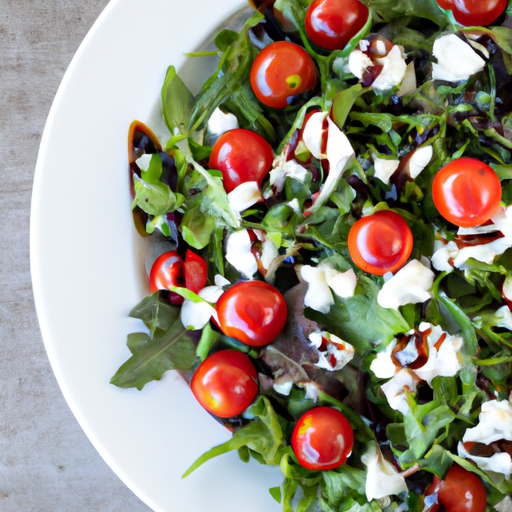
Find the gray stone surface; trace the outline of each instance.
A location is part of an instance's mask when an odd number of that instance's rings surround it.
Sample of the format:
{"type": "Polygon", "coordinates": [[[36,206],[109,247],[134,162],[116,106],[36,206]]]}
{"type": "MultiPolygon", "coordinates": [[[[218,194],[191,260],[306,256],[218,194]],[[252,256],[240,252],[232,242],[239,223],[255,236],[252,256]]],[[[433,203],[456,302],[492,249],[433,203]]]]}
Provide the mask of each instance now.
{"type": "Polygon", "coordinates": [[[44,349],[34,308],[29,267],[29,219],[32,182],[40,138],[51,103],[70,60],[90,27],[106,4],[108,0],[0,0],[0,305],[0,512],[58,512],[79,511],[84,512],[145,511],[149,510],[113,473],[93,448],[71,413],[56,383],[44,349]]]}

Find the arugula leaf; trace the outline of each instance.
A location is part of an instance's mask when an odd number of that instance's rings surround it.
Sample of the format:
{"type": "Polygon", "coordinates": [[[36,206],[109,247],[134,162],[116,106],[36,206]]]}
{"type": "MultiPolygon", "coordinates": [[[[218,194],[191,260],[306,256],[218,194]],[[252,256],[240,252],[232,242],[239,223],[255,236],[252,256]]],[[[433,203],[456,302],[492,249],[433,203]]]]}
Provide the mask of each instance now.
{"type": "Polygon", "coordinates": [[[282,455],[281,451],[285,439],[279,421],[278,417],[269,401],[266,397],[261,397],[243,414],[253,420],[250,423],[242,427],[234,433],[232,438],[226,442],[212,449],[200,456],[182,476],[184,478],[210,459],[228,452],[245,447],[260,455],[265,464],[278,464],[282,455]]]}
{"type": "Polygon", "coordinates": [[[207,246],[210,240],[212,234],[215,228],[215,219],[210,215],[201,211],[200,207],[195,207],[185,213],[180,226],[184,240],[193,247],[200,250],[207,246]]]}
{"type": "Polygon", "coordinates": [[[190,338],[188,332],[182,325],[178,312],[177,318],[171,326],[165,331],[158,329],[153,336],[143,333],[135,333],[128,335],[127,345],[133,356],[123,364],[109,382],[117,387],[126,388],[134,387],[140,390],[148,383],[154,380],[159,380],[166,371],[174,369],[185,370],[190,370],[195,362],[196,352],[194,344],[190,338]]]}
{"type": "Polygon", "coordinates": [[[189,121],[191,117],[194,98],[190,91],[178,75],[174,66],[170,66],[167,70],[165,79],[161,90],[162,112],[164,120],[171,134],[175,135],[182,133],[186,134],[189,121]]]}

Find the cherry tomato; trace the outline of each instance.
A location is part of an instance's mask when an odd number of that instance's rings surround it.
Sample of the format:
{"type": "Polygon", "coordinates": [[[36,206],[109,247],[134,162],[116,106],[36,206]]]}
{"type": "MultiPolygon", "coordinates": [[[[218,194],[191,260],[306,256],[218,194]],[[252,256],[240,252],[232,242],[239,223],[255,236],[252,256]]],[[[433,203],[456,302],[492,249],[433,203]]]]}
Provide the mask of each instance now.
{"type": "Polygon", "coordinates": [[[189,249],[188,249],[185,256],[184,269],[185,287],[196,294],[205,287],[207,279],[207,264],[204,259],[189,249]]]}
{"type": "Polygon", "coordinates": [[[395,272],[406,263],[412,251],[413,243],[413,237],[410,229],[404,219],[397,213],[387,210],[382,210],[359,220],[352,226],[348,238],[348,249],[355,264],[364,271],[376,275],[382,275],[388,272],[395,272]]]}
{"type": "Polygon", "coordinates": [[[449,470],[444,480],[441,481],[436,475],[431,486],[427,489],[426,496],[438,492],[438,504],[431,508],[431,512],[436,512],[441,505],[445,512],[485,512],[487,502],[485,489],[481,481],[475,474],[468,471],[457,464],[453,464],[449,470]]]}
{"type": "Polygon", "coordinates": [[[235,338],[250,346],[262,346],[271,342],[280,334],[287,320],[287,306],[282,294],[274,287],[262,281],[248,281],[235,284],[222,295],[217,303],[217,311],[221,330],[228,336],[235,338]]]}
{"type": "Polygon", "coordinates": [[[349,42],[364,26],[368,20],[369,16],[369,11],[366,6],[357,0],[315,0],[310,6],[307,11],[305,19],[305,26],[307,35],[312,42],[323,49],[330,50],[343,49],[349,42]]]}
{"type": "Polygon", "coordinates": [[[273,160],[273,152],[269,143],[258,134],[244,129],[233,129],[223,134],[214,145],[210,158],[209,164],[210,168],[220,170],[223,176],[225,189],[228,193],[241,184],[250,181],[257,181],[260,186],[271,167],[273,160]]]}
{"type": "Polygon", "coordinates": [[[333,469],[343,464],[351,454],[354,439],[353,431],[349,422],[343,414],[337,410],[329,407],[317,407],[306,412],[298,421],[293,431],[291,440],[292,448],[300,464],[304,467],[311,470],[326,470],[333,469]]]}
{"type": "Polygon", "coordinates": [[[442,8],[448,10],[452,10],[454,16],[457,22],[466,26],[486,26],[492,24],[504,11],[507,6],[507,0],[437,0],[438,5],[442,8]]]}
{"type": "Polygon", "coordinates": [[[501,199],[501,183],[494,170],[483,162],[472,158],[464,157],[453,161],[440,170],[435,177],[432,186],[433,200],[440,213],[445,219],[459,227],[473,227],[483,224],[493,216],[499,208],[501,199]]]}
{"type": "MultiPolygon", "coordinates": [[[[168,290],[172,286],[183,286],[183,261],[176,251],[169,251],[157,258],[152,267],[150,273],[150,288],[152,293],[158,290],[168,290]]],[[[182,304],[184,300],[182,296],[170,291],[169,298],[170,302],[177,305],[182,304]]]]}
{"type": "Polygon", "coordinates": [[[270,107],[281,109],[287,107],[295,96],[305,92],[315,87],[318,80],[318,72],[313,60],[304,48],[293,43],[285,41],[278,41],[265,47],[256,58],[252,66],[250,80],[253,91],[257,98],[264,104],[270,107]]]}
{"type": "Polygon", "coordinates": [[[198,367],[191,380],[191,389],[195,397],[204,409],[219,417],[226,418],[235,416],[243,412],[254,400],[258,392],[257,375],[256,369],[247,355],[236,350],[222,350],[207,357],[198,367]]]}

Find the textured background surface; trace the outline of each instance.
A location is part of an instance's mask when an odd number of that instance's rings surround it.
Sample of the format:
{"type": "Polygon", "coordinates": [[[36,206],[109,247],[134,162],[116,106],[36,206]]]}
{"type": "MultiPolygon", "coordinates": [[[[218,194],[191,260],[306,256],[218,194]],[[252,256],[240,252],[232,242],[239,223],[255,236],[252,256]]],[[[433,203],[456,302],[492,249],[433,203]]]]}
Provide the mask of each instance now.
{"type": "Polygon", "coordinates": [[[0,304],[0,511],[5,512],[58,512],[79,511],[84,512],[145,511],[149,510],[115,475],[102,460],[83,433],[64,400],[55,380],[44,349],[34,309],[29,266],[29,218],[33,175],[42,131],[53,99],[68,64],[88,30],[108,2],[102,0],[0,0],[0,304]]]}

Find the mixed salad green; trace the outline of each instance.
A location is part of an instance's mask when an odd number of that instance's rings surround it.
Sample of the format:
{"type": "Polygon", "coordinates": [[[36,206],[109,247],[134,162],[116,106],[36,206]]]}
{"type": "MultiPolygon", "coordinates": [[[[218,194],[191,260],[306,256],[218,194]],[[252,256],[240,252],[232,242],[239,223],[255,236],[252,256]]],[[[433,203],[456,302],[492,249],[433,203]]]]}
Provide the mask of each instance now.
{"type": "Polygon", "coordinates": [[[128,336],[131,355],[110,381],[115,386],[140,389],[173,368],[184,374],[199,402],[234,433],[229,441],[206,452],[186,471],[186,475],[215,456],[237,449],[241,460],[281,466],[285,481],[269,490],[285,511],[364,512],[414,511],[479,512],[512,509],[512,402],[512,71],[512,1],[392,0],[278,0],[258,6],[240,31],[222,30],[215,38],[216,51],[191,54],[195,58],[218,57],[218,67],[194,97],[171,65],[162,88],[162,113],[170,135],[160,141],[148,127],[136,120],[129,130],[129,156],[133,182],[133,213],[140,235],[154,237],[162,254],[151,267],[151,293],[129,313],[143,322],[148,329],[128,336]],[[332,417],[319,421],[304,414],[325,407],[342,413],[353,430],[339,434],[344,453],[335,465],[323,463],[332,417]],[[228,350],[227,363],[244,369],[245,381],[227,371],[212,392],[203,377],[228,350]],[[340,47],[328,24],[335,24],[340,3],[358,20],[340,47]],[[326,13],[323,29],[313,8],[323,7],[326,13]],[[476,169],[461,186],[454,183],[472,166],[476,169]],[[287,73],[283,83],[273,65],[287,73]],[[310,430],[318,421],[319,439],[310,430]]]}

